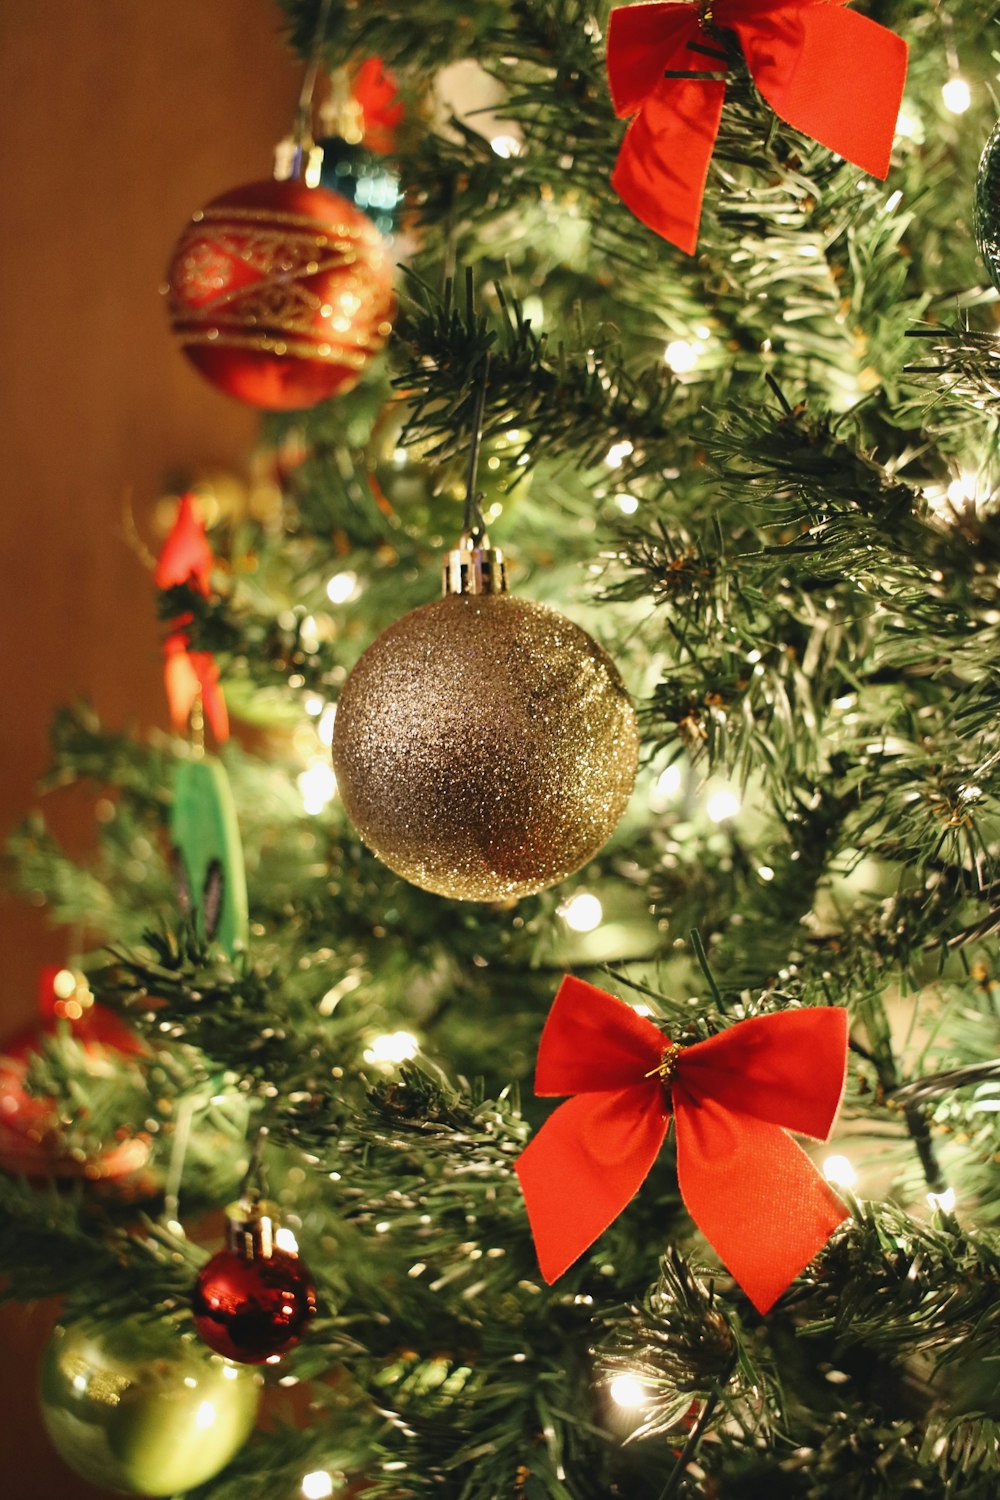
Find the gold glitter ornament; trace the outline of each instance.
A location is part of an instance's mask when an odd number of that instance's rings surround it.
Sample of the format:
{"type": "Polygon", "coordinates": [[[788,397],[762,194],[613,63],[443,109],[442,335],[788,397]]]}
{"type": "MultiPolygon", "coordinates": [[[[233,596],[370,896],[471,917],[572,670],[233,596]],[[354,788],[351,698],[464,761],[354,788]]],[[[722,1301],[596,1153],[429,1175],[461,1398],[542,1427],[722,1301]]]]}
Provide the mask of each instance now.
{"type": "Polygon", "coordinates": [[[637,769],[638,735],[634,710],[614,663],[597,643],[575,624],[546,606],[506,594],[502,556],[483,539],[476,548],[467,540],[445,560],[446,598],[411,611],[383,632],[359,660],[343,688],[335,720],[333,759],[339,790],[362,839],[392,870],[417,886],[455,899],[494,901],[531,894],[557,883],[592,859],[614,831],[627,805],[637,769]]]}

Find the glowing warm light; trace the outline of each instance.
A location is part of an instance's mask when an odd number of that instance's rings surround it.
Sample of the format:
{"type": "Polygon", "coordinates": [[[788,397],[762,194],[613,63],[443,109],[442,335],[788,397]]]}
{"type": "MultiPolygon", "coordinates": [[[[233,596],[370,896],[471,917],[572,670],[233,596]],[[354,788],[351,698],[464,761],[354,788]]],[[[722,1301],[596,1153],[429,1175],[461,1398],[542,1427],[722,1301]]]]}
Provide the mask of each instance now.
{"type": "Polygon", "coordinates": [[[304,1475],[301,1484],[301,1491],[306,1500],[325,1500],[333,1494],[334,1488],[332,1477],[327,1471],[319,1470],[304,1475]]]}
{"type": "Polygon", "coordinates": [[[763,865],[758,868],[757,872],[760,879],[766,882],[769,882],[774,879],[774,870],[770,866],[763,865]]]}
{"type": "Polygon", "coordinates": [[[826,1179],[832,1185],[849,1189],[853,1187],[857,1180],[857,1173],[851,1162],[846,1156],[839,1154],[827,1156],[823,1163],[823,1172],[826,1179]]]}
{"type": "Polygon", "coordinates": [[[312,693],[306,695],[303,701],[303,705],[306,713],[311,717],[319,717],[322,713],[325,705],[325,701],[321,695],[312,693]]]}
{"type": "Polygon", "coordinates": [[[353,598],[358,591],[358,582],[357,575],[350,571],[345,571],[332,576],[326,586],[326,593],[331,602],[335,604],[344,604],[353,598]]]}
{"type": "Polygon", "coordinates": [[[240,1373],[237,1367],[229,1364],[224,1364],[222,1371],[223,1377],[232,1380],[238,1379],[240,1373]]]}
{"type": "Polygon", "coordinates": [[[327,704],[323,709],[317,725],[317,734],[322,744],[329,748],[332,744],[336,711],[336,704],[327,704]]]}
{"type": "Polygon", "coordinates": [[[52,982],[53,992],[58,999],[66,1000],[74,996],[77,986],[76,976],[69,969],[61,969],[56,974],[52,982]]]}
{"type": "Polygon", "coordinates": [[[286,1226],[282,1225],[275,1230],[274,1237],[274,1242],[278,1249],[294,1254],[298,1252],[298,1243],[294,1232],[286,1226]]]}
{"type": "Polygon", "coordinates": [[[207,1400],[200,1403],[195,1414],[195,1425],[200,1430],[206,1430],[215,1424],[217,1417],[216,1409],[213,1403],[207,1400]]]}
{"type": "Polygon", "coordinates": [[[632,454],[634,446],[629,440],[623,440],[612,445],[605,458],[606,465],[611,468],[620,468],[625,458],[632,454]]]}
{"type": "Polygon", "coordinates": [[[589,932],[597,928],[603,918],[603,908],[598,898],[590,892],[578,892],[561,905],[558,909],[559,914],[571,930],[582,933],[589,932]]]}
{"type": "Polygon", "coordinates": [[[490,144],[494,153],[503,159],[508,159],[518,156],[521,151],[521,143],[516,136],[508,134],[501,134],[492,138],[490,144]]]}
{"type": "Polygon", "coordinates": [[[299,643],[306,652],[313,654],[319,649],[320,641],[317,623],[313,615],[308,615],[303,618],[299,630],[299,643]]]}
{"type": "Polygon", "coordinates": [[[706,810],[709,818],[715,823],[720,824],[736,817],[741,810],[742,805],[740,799],[732,788],[727,786],[720,786],[710,792],[706,802],[706,810]]]}
{"type": "Polygon", "coordinates": [[[930,1191],[926,1196],[926,1200],[931,1209],[945,1213],[952,1213],[956,1206],[957,1199],[953,1188],[949,1187],[939,1194],[930,1191]]]}
{"type": "Polygon", "coordinates": [[[977,476],[969,471],[964,471],[949,483],[946,493],[948,500],[952,507],[960,510],[975,502],[977,494],[977,476]]]}
{"type": "Polygon", "coordinates": [[[667,344],[664,354],[664,361],[675,374],[682,374],[689,373],[696,367],[699,349],[697,345],[687,340],[677,339],[667,344]]]}
{"type": "Polygon", "coordinates": [[[966,80],[959,75],[953,75],[942,87],[942,98],[946,108],[953,114],[962,114],[968,110],[972,102],[970,87],[966,80]]]}
{"type": "Polygon", "coordinates": [[[634,514],[639,508],[639,499],[631,494],[623,493],[615,496],[615,502],[620,511],[624,514],[629,515],[634,514]]]}
{"type": "Polygon", "coordinates": [[[378,1035],[364,1052],[364,1060],[371,1064],[384,1065],[397,1065],[412,1059],[419,1051],[419,1042],[415,1036],[404,1030],[378,1035]]]}
{"type": "Polygon", "coordinates": [[[650,807],[653,812],[662,813],[675,804],[681,793],[684,779],[684,773],[680,762],[674,762],[663,770],[653,785],[650,792],[650,807]]]}
{"type": "Polygon", "coordinates": [[[919,117],[904,103],[899,112],[895,129],[896,134],[908,139],[916,140],[920,134],[921,128],[919,117]]]}
{"type": "Polygon", "coordinates": [[[642,1383],[634,1376],[627,1374],[622,1374],[615,1377],[610,1383],[609,1390],[612,1400],[619,1406],[625,1409],[634,1410],[642,1408],[648,1399],[648,1392],[642,1383]]]}
{"type": "Polygon", "coordinates": [[[296,780],[306,813],[316,815],[323,811],[336,794],[337,787],[336,778],[332,768],[324,759],[316,759],[306,770],[299,774],[296,780]]]}

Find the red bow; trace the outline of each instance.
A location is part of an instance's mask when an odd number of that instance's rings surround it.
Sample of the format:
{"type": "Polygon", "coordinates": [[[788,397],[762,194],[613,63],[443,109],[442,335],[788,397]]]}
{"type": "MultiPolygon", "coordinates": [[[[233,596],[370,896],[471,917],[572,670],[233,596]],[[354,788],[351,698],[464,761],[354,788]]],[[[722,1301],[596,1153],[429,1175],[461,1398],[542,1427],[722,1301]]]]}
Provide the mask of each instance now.
{"type": "Polygon", "coordinates": [[[611,14],[607,50],[607,67],[614,108],[620,118],[636,115],[627,132],[610,182],[639,220],[689,254],[695,250],[705,181],[721,117],[727,64],[715,28],[735,32],[760,93],[781,119],[877,177],[885,179],[906,73],[907,45],[900,37],[865,17],[842,9],[845,0],[703,0],[699,3],[655,3],[619,7],[611,14]]]}
{"type": "MultiPolygon", "coordinates": [[[[228,713],[220,687],[218,666],[210,651],[190,651],[190,626],[194,616],[186,614],[176,618],[163,645],[165,686],[173,727],[180,732],[186,728],[194,705],[200,696],[205,716],[217,741],[221,743],[229,737],[228,713]]],[[[183,584],[205,597],[209,597],[213,558],[194,494],[186,494],[180,498],[177,516],[159,557],[154,573],[156,588],[164,589],[183,584]]]]}
{"type": "Polygon", "coordinates": [[[749,1019],[691,1047],[678,1047],[625,1003],[568,975],[563,981],[543,1031],[534,1083],[537,1095],[575,1095],[554,1112],[516,1164],[544,1279],[552,1283],[618,1216],[644,1181],[665,1139],[673,1108],[680,1192],[693,1219],[758,1310],[765,1313],[848,1214],[788,1130],[826,1140],[841,1100],[846,1073],[847,1023],[843,1009],[817,1007],[749,1019]]]}
{"type": "Polygon", "coordinates": [[[393,74],[386,69],[380,57],[369,57],[359,68],[353,84],[353,95],[362,110],[364,125],[364,144],[373,151],[383,154],[392,152],[395,144],[395,132],[403,117],[404,111],[393,74]]]}

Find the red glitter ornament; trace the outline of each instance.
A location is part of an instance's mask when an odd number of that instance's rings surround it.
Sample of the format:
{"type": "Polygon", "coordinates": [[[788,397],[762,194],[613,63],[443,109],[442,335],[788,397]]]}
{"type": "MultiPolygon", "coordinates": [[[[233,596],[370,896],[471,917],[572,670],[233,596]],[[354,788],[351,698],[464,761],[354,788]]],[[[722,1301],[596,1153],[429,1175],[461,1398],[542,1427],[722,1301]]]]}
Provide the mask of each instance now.
{"type": "Polygon", "coordinates": [[[256,181],[215,198],[194,217],[175,248],[165,286],[171,324],[186,355],[214,385],[247,404],[271,410],[303,409],[352,388],[390,333],[394,306],[391,265],[381,235],[367,216],[337,194],[293,179],[256,181]]]}
{"type": "Polygon", "coordinates": [[[298,1341],[316,1310],[315,1290],[309,1270],[296,1252],[278,1247],[275,1241],[274,1209],[269,1203],[241,1203],[228,1208],[228,1246],[210,1259],[198,1274],[192,1297],[193,1318],[202,1340],[214,1351],[234,1361],[249,1365],[275,1361],[298,1341]]]}
{"type": "Polygon", "coordinates": [[[4,1043],[0,1060],[0,1170],[32,1177],[121,1181],[139,1171],[149,1159],[149,1138],[121,1131],[116,1141],[90,1157],[70,1150],[53,1101],[28,1092],[26,1081],[32,1058],[37,1055],[46,1038],[54,1037],[62,1024],[84,1048],[87,1069],[97,1076],[112,1060],[111,1054],[135,1055],[144,1051],[143,1044],[114,1013],[96,1005],[83,976],[57,966],[47,966],[41,971],[39,991],[39,1022],[4,1043]]]}

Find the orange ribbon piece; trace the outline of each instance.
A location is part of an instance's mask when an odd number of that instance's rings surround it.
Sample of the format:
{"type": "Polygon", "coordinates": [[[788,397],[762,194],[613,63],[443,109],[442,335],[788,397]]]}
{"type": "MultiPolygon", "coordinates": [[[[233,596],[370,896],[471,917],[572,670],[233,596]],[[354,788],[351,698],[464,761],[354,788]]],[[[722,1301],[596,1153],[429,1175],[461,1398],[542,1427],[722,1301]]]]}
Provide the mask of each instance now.
{"type": "Polygon", "coordinates": [[[845,1011],[829,1006],[752,1017],[696,1045],[678,1047],[624,1002],[569,975],[563,981],[543,1030],[534,1085],[539,1096],[574,1095],[556,1110],[516,1162],[543,1278],[551,1284],[599,1237],[639,1190],[661,1149],[673,1115],[680,1191],[691,1217],[758,1310],[766,1313],[847,1216],[847,1211],[788,1131],[826,1140],[832,1128],[845,1084],[848,1031],[845,1011]]]}
{"type": "Polygon", "coordinates": [[[622,6],[611,12],[607,48],[607,70],[615,112],[621,119],[633,116],[610,181],[618,194],[640,221],[689,254],[696,246],[706,177],[721,118],[727,61],[720,34],[730,32],[737,38],[759,93],[782,120],[878,178],[885,179],[906,75],[907,45],[899,36],[867,18],[844,9],[845,0],[713,0],[713,4],[673,2],[622,6]]]}
{"type": "MultiPolygon", "coordinates": [[[[190,626],[194,617],[189,613],[174,618],[163,646],[165,687],[173,728],[179,732],[186,730],[194,707],[200,699],[206,719],[218,743],[229,738],[228,712],[220,686],[218,665],[210,651],[190,651],[190,626]]],[[[181,497],[176,518],[159,557],[154,573],[156,587],[162,590],[183,584],[207,599],[210,594],[213,557],[195,495],[188,493],[181,497]]]]}

